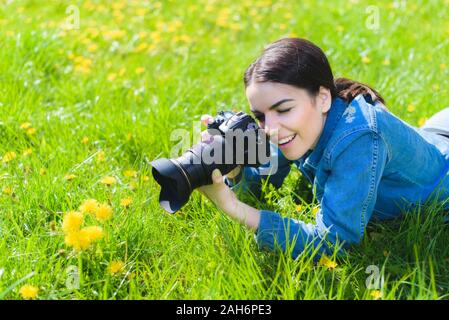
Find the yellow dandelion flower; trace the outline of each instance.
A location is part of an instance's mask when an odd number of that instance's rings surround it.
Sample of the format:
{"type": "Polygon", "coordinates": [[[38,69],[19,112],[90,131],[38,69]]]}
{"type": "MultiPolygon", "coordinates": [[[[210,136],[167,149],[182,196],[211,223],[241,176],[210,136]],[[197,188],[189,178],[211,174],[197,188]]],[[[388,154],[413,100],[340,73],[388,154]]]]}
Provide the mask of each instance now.
{"type": "Polygon", "coordinates": [[[87,199],[83,201],[79,208],[80,212],[85,213],[95,214],[97,210],[99,205],[97,200],[93,199],[87,199]]]}
{"type": "Polygon", "coordinates": [[[116,183],[116,179],[114,177],[110,176],[106,176],[101,179],[101,183],[109,186],[114,185],[116,183]]]}
{"type": "Polygon", "coordinates": [[[91,27],[89,28],[87,28],[86,31],[89,35],[90,33],[91,38],[94,38],[98,36],[99,35],[99,31],[95,28],[91,27]]]}
{"type": "Polygon", "coordinates": [[[8,151],[10,152],[6,152],[2,158],[2,162],[5,163],[12,161],[17,156],[15,152],[13,151],[8,151]]]}
{"type": "Polygon", "coordinates": [[[31,136],[32,135],[36,134],[37,130],[34,128],[30,128],[26,130],[26,133],[31,136]]]}
{"type": "Polygon", "coordinates": [[[120,200],[120,202],[121,206],[126,207],[130,206],[133,202],[133,198],[131,197],[126,197],[128,198],[124,198],[120,200]]]}
{"type": "Polygon", "coordinates": [[[132,139],[133,135],[130,133],[128,133],[126,137],[126,140],[129,141],[132,139]]]}
{"type": "Polygon", "coordinates": [[[302,209],[304,209],[302,205],[297,205],[296,207],[296,211],[300,212],[304,210],[302,209]]]}
{"type": "Polygon", "coordinates": [[[97,51],[98,47],[98,45],[96,44],[92,44],[88,46],[87,50],[92,53],[96,51],[97,51]]]}
{"type": "Polygon", "coordinates": [[[384,59],[382,63],[382,64],[387,66],[390,65],[390,60],[388,59],[384,59]]]}
{"type": "Polygon", "coordinates": [[[344,31],[345,29],[343,26],[339,25],[337,25],[336,30],[336,31],[340,33],[344,31]]]}
{"type": "Polygon", "coordinates": [[[421,117],[418,122],[419,127],[422,127],[425,123],[427,120],[427,118],[425,117],[421,117]]]}
{"type": "Polygon", "coordinates": [[[129,177],[136,177],[137,175],[137,171],[133,170],[129,169],[131,170],[127,170],[124,172],[124,176],[129,177]]]}
{"type": "Polygon", "coordinates": [[[158,47],[157,46],[155,43],[151,43],[153,44],[150,44],[148,48],[147,53],[152,53],[150,52],[156,51],[154,50],[158,47]]]}
{"type": "Polygon", "coordinates": [[[96,158],[97,162],[104,162],[105,160],[105,152],[101,150],[101,151],[98,152],[96,158]]]}
{"type": "Polygon", "coordinates": [[[81,141],[82,144],[88,144],[89,140],[90,139],[86,136],[84,136],[81,141]]]}
{"type": "Polygon", "coordinates": [[[445,63],[441,63],[440,66],[440,68],[443,72],[447,67],[447,65],[445,63]]]}
{"type": "Polygon", "coordinates": [[[368,64],[372,61],[371,60],[369,57],[365,56],[363,56],[362,59],[362,63],[364,64],[368,64]]]}
{"type": "Polygon", "coordinates": [[[111,39],[115,40],[120,39],[126,36],[126,32],[122,30],[112,30],[105,33],[105,38],[107,39],[111,39]]]}
{"type": "Polygon", "coordinates": [[[101,221],[102,222],[109,220],[111,217],[113,212],[111,207],[109,205],[105,204],[100,204],[102,205],[99,205],[96,212],[95,213],[97,220],[101,221]]]}
{"type": "Polygon", "coordinates": [[[139,39],[143,39],[143,38],[147,37],[148,33],[149,32],[144,31],[140,31],[138,34],[139,39]]]}
{"type": "Polygon", "coordinates": [[[101,227],[97,226],[88,226],[90,227],[86,227],[80,230],[80,236],[83,238],[90,239],[88,240],[93,241],[101,239],[104,235],[103,229],[101,227]]]}
{"type": "Polygon", "coordinates": [[[135,69],[135,73],[138,75],[139,75],[145,72],[145,69],[143,67],[139,67],[135,69]]]}
{"type": "Polygon", "coordinates": [[[12,188],[7,186],[8,187],[4,187],[2,190],[3,193],[7,195],[11,195],[13,194],[13,190],[12,188]]]}
{"type": "Polygon", "coordinates": [[[75,174],[71,173],[70,174],[66,174],[64,177],[65,180],[69,181],[75,179],[77,176],[75,174]]]}
{"type": "Polygon", "coordinates": [[[25,285],[20,288],[19,292],[23,299],[34,299],[37,297],[39,289],[38,288],[38,287],[31,285],[25,285]]]}
{"type": "Polygon", "coordinates": [[[144,182],[148,182],[150,180],[149,176],[146,175],[142,177],[142,179],[144,182]]]}
{"type": "Polygon", "coordinates": [[[118,72],[118,74],[120,77],[124,75],[126,72],[126,68],[122,67],[118,72]]]}
{"type": "MultiPolygon", "coordinates": [[[[237,23],[231,23],[229,26],[230,29],[234,31],[240,31],[244,28],[243,27],[241,24],[237,23]]],[[[181,40],[185,42],[189,43],[191,42],[191,38],[187,36],[182,36],[181,40]]],[[[286,29],[286,25],[282,26],[281,24],[280,28],[281,30],[285,30],[286,29]]]]}
{"type": "Polygon", "coordinates": [[[124,266],[124,263],[121,261],[114,261],[110,262],[107,268],[108,273],[111,274],[116,274],[121,272],[124,266]]]}
{"type": "Polygon", "coordinates": [[[130,190],[136,190],[138,187],[137,183],[134,181],[133,181],[129,183],[129,186],[130,190]]]}
{"type": "Polygon", "coordinates": [[[380,290],[374,290],[370,292],[370,296],[374,298],[374,299],[378,299],[382,297],[382,294],[380,290]]]}
{"type": "Polygon", "coordinates": [[[338,264],[334,261],[333,261],[328,257],[326,255],[322,255],[319,261],[319,265],[325,266],[326,267],[330,270],[336,268],[338,264]]]}
{"type": "Polygon", "coordinates": [[[116,73],[110,73],[109,75],[108,73],[107,80],[107,81],[111,82],[115,80],[117,76],[116,73]]]}
{"type": "Polygon", "coordinates": [[[43,176],[46,174],[46,169],[44,168],[40,168],[39,173],[42,177],[43,176]]]}
{"type": "Polygon", "coordinates": [[[75,232],[70,232],[65,235],[65,241],[66,245],[73,247],[76,251],[86,250],[90,247],[92,240],[84,234],[81,233],[81,231],[73,231],[75,232]]]}
{"type": "Polygon", "coordinates": [[[20,127],[20,128],[25,130],[30,128],[31,127],[31,123],[29,122],[25,122],[21,124],[20,127]]]}
{"type": "Polygon", "coordinates": [[[148,48],[148,44],[146,43],[142,43],[138,45],[134,50],[135,53],[139,53],[142,52],[148,48]]]}
{"type": "Polygon", "coordinates": [[[79,66],[75,66],[75,71],[82,74],[89,74],[91,72],[90,68],[78,65],[79,66]]]}
{"type": "Polygon", "coordinates": [[[146,16],[145,15],[147,11],[147,9],[145,8],[137,8],[136,11],[136,15],[140,17],[146,16]]]}
{"type": "Polygon", "coordinates": [[[34,151],[30,148],[26,149],[23,151],[23,156],[28,156],[32,154],[33,152],[34,151]]]}
{"type": "Polygon", "coordinates": [[[81,212],[75,211],[68,211],[64,216],[62,227],[64,233],[68,233],[72,232],[77,231],[79,230],[83,222],[83,215],[81,212]]]}
{"type": "Polygon", "coordinates": [[[413,104],[409,104],[407,107],[407,112],[411,113],[415,111],[415,106],[413,104]]]}
{"type": "Polygon", "coordinates": [[[117,3],[112,3],[112,8],[117,11],[122,10],[125,6],[125,2],[115,2],[117,3]]]}
{"type": "Polygon", "coordinates": [[[65,175],[64,179],[68,181],[70,181],[76,178],[77,176],[74,174],[69,174],[65,175]]]}
{"type": "Polygon", "coordinates": [[[312,210],[313,215],[316,216],[316,214],[320,211],[320,207],[314,207],[312,210]]]}

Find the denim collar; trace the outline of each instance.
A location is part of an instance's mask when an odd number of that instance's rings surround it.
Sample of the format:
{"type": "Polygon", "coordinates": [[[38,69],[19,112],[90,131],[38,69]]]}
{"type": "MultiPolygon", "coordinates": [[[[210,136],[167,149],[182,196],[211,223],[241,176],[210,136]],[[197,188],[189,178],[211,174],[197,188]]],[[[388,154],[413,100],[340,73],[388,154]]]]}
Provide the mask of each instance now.
{"type": "Polygon", "coordinates": [[[321,159],[324,151],[333,133],[335,128],[343,113],[347,106],[347,102],[338,97],[332,100],[330,111],[329,109],[324,127],[318,142],[313,150],[311,149],[307,151],[305,155],[299,159],[315,168],[321,159]]]}

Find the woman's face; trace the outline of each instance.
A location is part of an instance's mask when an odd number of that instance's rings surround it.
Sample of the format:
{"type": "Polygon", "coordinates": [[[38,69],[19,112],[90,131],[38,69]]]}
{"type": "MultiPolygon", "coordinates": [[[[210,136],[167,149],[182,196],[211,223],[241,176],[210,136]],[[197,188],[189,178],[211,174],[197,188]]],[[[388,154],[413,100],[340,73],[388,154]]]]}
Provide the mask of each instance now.
{"type": "Polygon", "coordinates": [[[305,89],[301,89],[290,85],[272,82],[267,82],[259,83],[253,82],[246,88],[246,95],[250,104],[251,110],[256,118],[259,122],[259,126],[270,136],[270,140],[277,145],[287,159],[292,160],[296,160],[305,154],[309,149],[313,149],[316,145],[323,130],[325,122],[331,103],[331,95],[329,90],[321,86],[319,92],[315,97],[311,97],[305,89]]]}

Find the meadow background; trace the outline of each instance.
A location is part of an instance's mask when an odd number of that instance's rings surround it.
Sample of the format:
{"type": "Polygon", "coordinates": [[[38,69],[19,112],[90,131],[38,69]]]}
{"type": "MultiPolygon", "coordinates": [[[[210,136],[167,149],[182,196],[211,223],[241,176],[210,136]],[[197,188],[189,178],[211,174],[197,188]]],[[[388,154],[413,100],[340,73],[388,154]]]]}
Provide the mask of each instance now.
{"type": "MultiPolygon", "coordinates": [[[[369,226],[363,244],[352,249],[347,257],[339,259],[331,257],[315,265],[307,255],[293,261],[288,254],[259,250],[252,233],[228,218],[198,192],[193,194],[189,203],[175,215],[166,214],[158,204],[159,187],[152,178],[149,163],[157,157],[168,157],[175,142],[169,139],[174,129],[190,130],[203,113],[214,114],[223,108],[249,111],[242,80],[244,70],[269,43],[283,37],[304,37],[318,44],[328,54],[335,76],[343,76],[371,84],[384,96],[391,111],[412,125],[419,126],[432,114],[449,105],[448,86],[449,62],[449,1],[274,1],[270,0],[242,1],[65,1],[7,0],[0,5],[0,299],[424,299],[447,299],[449,295],[449,229],[442,222],[442,212],[437,205],[405,215],[404,219],[369,226]],[[370,286],[373,277],[382,281],[370,286]]],[[[294,169],[280,190],[266,188],[263,201],[248,199],[255,207],[275,210],[287,216],[313,221],[316,203],[307,184],[294,169]]]]}

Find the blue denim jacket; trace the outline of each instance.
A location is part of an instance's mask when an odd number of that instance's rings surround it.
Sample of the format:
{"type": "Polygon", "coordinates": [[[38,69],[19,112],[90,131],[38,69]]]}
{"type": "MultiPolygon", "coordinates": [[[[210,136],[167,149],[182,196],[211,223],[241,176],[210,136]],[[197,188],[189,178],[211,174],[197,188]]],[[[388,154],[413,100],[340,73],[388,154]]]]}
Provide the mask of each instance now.
{"type": "Polygon", "coordinates": [[[224,179],[233,190],[241,189],[260,196],[261,179],[267,179],[276,187],[280,187],[290,170],[291,163],[295,164],[306,178],[312,183],[316,197],[320,204],[320,209],[316,216],[316,223],[312,224],[284,217],[272,211],[262,210],[260,222],[256,235],[256,239],[260,246],[273,249],[278,245],[285,251],[290,241],[292,258],[296,258],[307,246],[317,250],[317,258],[323,253],[331,254],[338,242],[343,249],[361,242],[366,226],[371,219],[387,219],[394,218],[434,197],[440,201],[449,197],[449,179],[447,174],[449,167],[449,139],[440,135],[413,127],[386,110],[380,102],[373,103],[369,96],[358,95],[350,104],[339,98],[333,100],[323,131],[314,150],[310,150],[302,157],[293,161],[287,160],[275,146],[271,145],[273,157],[277,157],[278,171],[269,177],[260,175],[261,168],[244,167],[241,174],[234,180],[224,179]]]}

